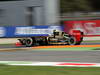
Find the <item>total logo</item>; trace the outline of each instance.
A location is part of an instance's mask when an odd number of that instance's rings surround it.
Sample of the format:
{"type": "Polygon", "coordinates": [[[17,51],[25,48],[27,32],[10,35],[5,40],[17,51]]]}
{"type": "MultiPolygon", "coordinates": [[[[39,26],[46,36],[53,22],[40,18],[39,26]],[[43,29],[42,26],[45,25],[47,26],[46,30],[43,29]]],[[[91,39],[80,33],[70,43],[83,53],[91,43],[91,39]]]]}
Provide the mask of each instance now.
{"type": "Polygon", "coordinates": [[[0,37],[4,37],[5,35],[5,28],[4,27],[0,27],[0,37]]]}

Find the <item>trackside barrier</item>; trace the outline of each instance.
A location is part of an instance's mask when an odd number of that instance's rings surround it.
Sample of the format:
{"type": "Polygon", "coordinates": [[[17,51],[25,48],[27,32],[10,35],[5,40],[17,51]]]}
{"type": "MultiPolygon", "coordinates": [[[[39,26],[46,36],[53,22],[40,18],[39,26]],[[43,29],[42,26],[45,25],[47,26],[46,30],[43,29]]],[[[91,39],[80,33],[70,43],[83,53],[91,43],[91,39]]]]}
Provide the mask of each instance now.
{"type": "Polygon", "coordinates": [[[64,21],[64,27],[65,25],[64,30],[65,31],[69,33],[73,30],[79,30],[83,32],[84,36],[88,37],[89,36],[93,37],[94,36],[100,36],[100,20],[81,20],[77,21],[64,21]]]}
{"type": "Polygon", "coordinates": [[[39,26],[6,26],[0,27],[0,38],[9,38],[22,37],[26,37],[39,36],[45,36],[52,35],[53,34],[53,30],[56,30],[54,29],[58,30],[62,30],[63,27],[61,26],[51,26],[41,25],[39,26]]]}

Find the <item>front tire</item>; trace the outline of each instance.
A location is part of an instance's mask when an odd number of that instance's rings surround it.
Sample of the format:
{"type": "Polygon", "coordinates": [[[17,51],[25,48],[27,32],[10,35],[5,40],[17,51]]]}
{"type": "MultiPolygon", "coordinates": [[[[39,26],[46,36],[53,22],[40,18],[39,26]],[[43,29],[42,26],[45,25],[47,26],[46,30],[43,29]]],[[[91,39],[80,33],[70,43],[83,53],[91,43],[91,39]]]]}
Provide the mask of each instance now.
{"type": "Polygon", "coordinates": [[[33,38],[27,38],[26,41],[25,46],[27,47],[31,47],[35,45],[35,39],[33,38]]]}

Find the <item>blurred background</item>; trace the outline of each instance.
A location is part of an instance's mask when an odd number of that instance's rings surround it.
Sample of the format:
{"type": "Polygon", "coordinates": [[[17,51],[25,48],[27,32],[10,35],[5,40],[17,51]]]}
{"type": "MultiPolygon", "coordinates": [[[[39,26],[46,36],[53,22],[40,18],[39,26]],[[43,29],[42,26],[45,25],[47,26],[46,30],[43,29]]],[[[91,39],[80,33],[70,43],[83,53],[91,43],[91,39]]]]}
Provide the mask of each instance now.
{"type": "Polygon", "coordinates": [[[59,24],[60,21],[67,20],[74,20],[79,19],[77,20],[90,19],[100,19],[100,4],[99,6],[100,0],[0,0],[0,25],[6,26],[11,25],[44,25],[59,24]]]}
{"type": "Polygon", "coordinates": [[[75,19],[73,20],[78,19],[100,19],[100,0],[60,0],[60,6],[61,10],[60,11],[61,15],[60,15],[63,20],[71,20],[75,19]]]}

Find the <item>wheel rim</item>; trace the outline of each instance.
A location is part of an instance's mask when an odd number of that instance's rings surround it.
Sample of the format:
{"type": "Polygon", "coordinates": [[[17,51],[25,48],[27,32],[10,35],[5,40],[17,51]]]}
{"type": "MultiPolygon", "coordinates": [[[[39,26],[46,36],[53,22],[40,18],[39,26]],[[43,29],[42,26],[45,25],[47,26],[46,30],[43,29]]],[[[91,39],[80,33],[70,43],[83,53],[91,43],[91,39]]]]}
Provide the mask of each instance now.
{"type": "Polygon", "coordinates": [[[32,46],[33,42],[34,41],[30,38],[29,38],[27,39],[26,40],[26,46],[32,46]]]}
{"type": "Polygon", "coordinates": [[[72,43],[74,43],[74,39],[71,38],[70,41],[70,43],[74,44],[72,43]]]}
{"type": "Polygon", "coordinates": [[[25,42],[27,42],[27,44],[31,44],[31,41],[29,39],[25,42]]]}
{"type": "Polygon", "coordinates": [[[70,46],[71,45],[75,45],[76,43],[76,39],[74,37],[70,37],[68,42],[70,46]]]}

